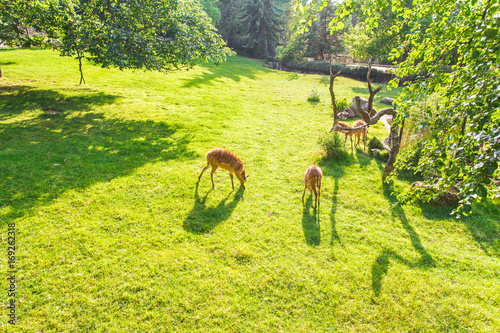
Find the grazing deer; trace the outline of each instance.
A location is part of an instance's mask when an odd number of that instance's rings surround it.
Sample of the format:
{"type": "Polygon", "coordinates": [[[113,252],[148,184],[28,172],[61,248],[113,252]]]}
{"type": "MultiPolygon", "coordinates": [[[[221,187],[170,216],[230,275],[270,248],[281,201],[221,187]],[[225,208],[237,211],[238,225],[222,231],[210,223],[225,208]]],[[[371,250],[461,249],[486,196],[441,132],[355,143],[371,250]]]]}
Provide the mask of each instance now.
{"type": "MultiPolygon", "coordinates": [[[[357,148],[357,145],[360,143],[361,135],[363,136],[364,147],[363,151],[367,150],[366,149],[366,140],[368,132],[368,128],[366,127],[367,126],[363,127],[357,131],[355,133],[357,140],[357,141],[355,144],[355,148],[357,148]]],[[[361,120],[356,120],[353,124],[353,126],[351,127],[355,128],[360,127],[367,124],[365,121],[361,120]]]]}
{"type": "Polygon", "coordinates": [[[211,172],[212,187],[214,188],[213,174],[214,174],[218,167],[228,171],[231,179],[232,187],[234,190],[233,176],[233,172],[239,180],[242,187],[245,189],[244,183],[249,176],[246,174],[244,166],[242,160],[238,156],[231,152],[227,150],[219,148],[214,148],[206,154],[207,161],[207,165],[203,169],[201,173],[198,178],[200,182],[203,172],[211,166],[212,167],[211,172]]]}
{"type": "Polygon", "coordinates": [[[336,124],[335,121],[330,131],[330,132],[337,131],[341,133],[345,134],[345,138],[344,145],[345,146],[348,135],[351,142],[351,150],[353,150],[353,141],[352,137],[355,133],[358,139],[358,143],[357,142],[354,147],[356,148],[359,142],[361,133],[362,135],[363,133],[365,142],[366,141],[367,127],[366,129],[367,123],[362,120],[358,120],[353,123],[353,127],[343,122],[338,121],[336,124]]]}
{"type": "Polygon", "coordinates": [[[307,189],[314,193],[315,197],[315,209],[319,204],[319,200],[321,187],[322,171],[317,165],[312,165],[306,170],[304,178],[305,187],[303,193],[302,200],[304,199],[305,191],[307,189]],[[318,189],[316,192],[316,188],[318,189]]]}

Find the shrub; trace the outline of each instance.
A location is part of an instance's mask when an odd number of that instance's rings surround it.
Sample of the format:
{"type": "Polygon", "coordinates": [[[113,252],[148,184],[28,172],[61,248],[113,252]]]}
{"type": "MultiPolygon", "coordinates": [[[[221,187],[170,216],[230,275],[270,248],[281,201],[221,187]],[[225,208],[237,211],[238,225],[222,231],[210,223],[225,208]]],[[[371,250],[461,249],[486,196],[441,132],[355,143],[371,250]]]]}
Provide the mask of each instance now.
{"type": "Polygon", "coordinates": [[[384,150],[384,148],[381,141],[377,138],[376,137],[372,137],[368,144],[368,147],[370,151],[373,149],[377,149],[384,150]]]}
{"type": "Polygon", "coordinates": [[[340,100],[336,101],[337,106],[337,110],[340,112],[344,110],[346,108],[350,106],[345,98],[342,99],[338,99],[340,100]]]}
{"type": "Polygon", "coordinates": [[[348,156],[347,152],[343,149],[344,147],[343,141],[340,137],[338,132],[331,133],[325,132],[318,138],[318,143],[324,151],[326,158],[344,159],[348,156]]]}
{"type": "Polygon", "coordinates": [[[307,101],[312,103],[316,103],[320,102],[320,95],[319,91],[316,88],[312,88],[314,89],[309,93],[307,100],[307,101]]]}
{"type": "Polygon", "coordinates": [[[379,160],[384,162],[388,162],[387,161],[389,157],[389,153],[385,149],[383,146],[381,141],[375,137],[372,137],[368,144],[368,147],[370,155],[379,160]]]}
{"type": "MultiPolygon", "coordinates": [[[[329,75],[330,71],[330,66],[329,61],[298,61],[283,57],[282,60],[282,64],[290,68],[291,69],[303,72],[307,72],[320,73],[325,75],[329,75]]],[[[336,63],[332,63],[332,72],[335,73],[340,71],[340,75],[365,80],[368,68],[365,66],[347,66],[346,64],[336,63]]],[[[376,69],[372,69],[370,77],[373,78],[384,74],[384,72],[376,69]]]]}

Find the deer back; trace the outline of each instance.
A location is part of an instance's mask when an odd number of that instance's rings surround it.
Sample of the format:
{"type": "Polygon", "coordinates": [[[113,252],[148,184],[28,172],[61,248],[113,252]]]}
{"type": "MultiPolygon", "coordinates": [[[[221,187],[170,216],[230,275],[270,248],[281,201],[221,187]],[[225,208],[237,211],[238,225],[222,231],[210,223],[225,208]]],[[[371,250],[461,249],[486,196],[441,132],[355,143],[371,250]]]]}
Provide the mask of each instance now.
{"type": "Polygon", "coordinates": [[[244,170],[243,162],[241,160],[237,155],[225,149],[220,148],[216,148],[209,151],[206,156],[208,161],[212,166],[216,166],[236,174],[238,175],[242,173],[244,170]]]}
{"type": "MultiPolygon", "coordinates": [[[[365,121],[361,120],[356,120],[353,124],[352,128],[360,127],[367,124],[365,121]]],[[[367,127],[363,127],[363,128],[356,132],[356,135],[360,134],[364,132],[366,134],[368,133],[368,129],[367,127]]]]}
{"type": "Polygon", "coordinates": [[[316,188],[316,185],[321,182],[322,175],[322,171],[319,167],[315,165],[311,165],[306,171],[305,173],[304,180],[306,184],[307,188],[307,189],[312,190],[312,188],[316,188]]]}

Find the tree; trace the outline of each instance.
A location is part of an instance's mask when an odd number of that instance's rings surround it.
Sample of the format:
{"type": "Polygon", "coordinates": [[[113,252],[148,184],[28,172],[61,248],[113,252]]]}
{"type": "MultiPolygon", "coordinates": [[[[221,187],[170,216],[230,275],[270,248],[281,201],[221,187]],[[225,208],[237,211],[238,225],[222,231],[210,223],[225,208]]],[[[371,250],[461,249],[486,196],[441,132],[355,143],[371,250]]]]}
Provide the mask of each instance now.
{"type": "MultiPolygon", "coordinates": [[[[367,82],[369,93],[368,103],[367,108],[368,112],[363,109],[361,99],[358,95],[354,98],[357,105],[357,109],[359,113],[368,126],[376,124],[384,115],[389,115],[394,118],[398,118],[398,113],[395,108],[387,108],[378,112],[373,109],[373,103],[375,95],[382,90],[385,85],[381,85],[374,89],[372,87],[370,79],[371,67],[371,62],[368,63],[367,82]]],[[[389,157],[383,172],[383,178],[386,179],[394,170],[394,165],[401,146],[401,142],[404,124],[404,119],[401,125],[397,124],[392,125],[389,136],[383,144],[384,148],[388,151],[389,157]]],[[[339,119],[337,106],[335,96],[333,89],[334,78],[341,73],[340,72],[335,75],[332,72],[330,59],[330,83],[329,88],[334,116],[334,122],[331,131],[337,131],[346,134],[350,132],[358,130],[365,126],[350,128],[345,128],[339,125],[339,119]]]]}
{"type": "Polygon", "coordinates": [[[219,32],[223,39],[227,42],[228,46],[234,49],[238,52],[244,50],[242,44],[241,36],[243,33],[242,25],[239,16],[239,9],[243,7],[243,0],[219,0],[218,7],[221,13],[221,19],[216,26],[219,32]]]}
{"type": "MultiPolygon", "coordinates": [[[[498,198],[500,194],[500,172],[499,167],[500,143],[500,4],[496,0],[415,0],[409,9],[402,0],[392,0],[392,10],[397,16],[397,23],[390,28],[397,32],[405,23],[410,29],[402,44],[391,51],[394,58],[400,57],[406,50],[409,56],[395,69],[399,77],[417,75],[416,79],[402,91],[397,101],[399,116],[394,123],[402,123],[402,119],[416,116],[411,107],[432,94],[439,96],[440,102],[435,109],[422,110],[423,118],[418,127],[422,134],[417,143],[418,149],[406,152],[398,159],[393,177],[400,170],[409,169],[422,175],[425,184],[443,189],[454,188],[458,190],[459,206],[453,213],[469,214],[473,204],[485,198],[498,198]],[[409,163],[410,159],[418,162],[409,163]]],[[[372,10],[365,20],[367,27],[376,27],[377,13],[388,6],[388,1],[371,2],[372,10]]],[[[356,1],[346,0],[337,11],[340,19],[351,12],[356,1]]],[[[431,200],[438,196],[429,196],[424,187],[414,192],[417,198],[431,200]]]]}
{"type": "Polygon", "coordinates": [[[281,19],[282,11],[273,5],[273,0],[249,0],[241,10],[241,21],[244,28],[247,33],[246,38],[246,44],[244,47],[254,56],[263,56],[266,58],[274,58],[276,46],[279,42],[280,33],[283,31],[282,27],[285,22],[281,19]]]}
{"type": "Polygon", "coordinates": [[[200,0],[201,3],[205,11],[211,19],[213,24],[215,25],[219,23],[221,19],[221,13],[218,7],[217,6],[219,2],[218,0],[200,0]]]}
{"type": "MultiPolygon", "coordinates": [[[[397,15],[392,9],[392,0],[388,0],[386,7],[373,8],[373,1],[369,0],[361,0],[353,4],[353,13],[355,21],[360,23],[354,25],[344,37],[345,44],[349,46],[348,48],[351,55],[354,59],[362,60],[371,59],[379,59],[386,60],[392,48],[397,47],[402,44],[405,36],[409,31],[409,27],[406,22],[399,22],[397,15]],[[374,16],[376,15],[376,23],[369,25],[364,22],[374,16]],[[393,25],[400,25],[397,29],[393,29],[393,25]],[[376,10],[376,14],[371,11],[376,10]]],[[[411,8],[412,4],[412,0],[405,0],[401,2],[405,8],[411,8]]]]}
{"type": "Polygon", "coordinates": [[[1,0],[2,9],[9,8],[8,13],[2,10],[1,19],[2,27],[0,36],[11,36],[8,40],[10,44],[21,45],[34,38],[23,32],[28,27],[34,27],[36,36],[43,38],[41,45],[49,45],[61,51],[61,55],[74,57],[80,61],[81,83],[83,79],[81,68],[81,58],[86,58],[104,67],[111,67],[155,70],[167,72],[182,67],[190,67],[201,61],[209,61],[218,62],[223,61],[230,52],[225,46],[223,41],[216,33],[208,17],[197,0],[49,0],[33,2],[28,0],[16,0],[19,7],[15,8],[6,5],[11,0],[1,0]],[[32,10],[35,15],[23,16],[25,12],[32,10]]]}
{"type": "Polygon", "coordinates": [[[290,29],[294,31],[287,46],[283,51],[281,56],[284,61],[291,59],[297,60],[301,60],[305,57],[310,57],[319,60],[324,60],[329,58],[331,54],[337,53],[343,51],[342,34],[344,33],[337,31],[331,34],[329,25],[335,13],[335,7],[331,1],[328,1],[328,5],[316,14],[313,21],[304,29],[299,29],[304,19],[304,15],[300,13],[291,20],[296,22],[290,29]]]}

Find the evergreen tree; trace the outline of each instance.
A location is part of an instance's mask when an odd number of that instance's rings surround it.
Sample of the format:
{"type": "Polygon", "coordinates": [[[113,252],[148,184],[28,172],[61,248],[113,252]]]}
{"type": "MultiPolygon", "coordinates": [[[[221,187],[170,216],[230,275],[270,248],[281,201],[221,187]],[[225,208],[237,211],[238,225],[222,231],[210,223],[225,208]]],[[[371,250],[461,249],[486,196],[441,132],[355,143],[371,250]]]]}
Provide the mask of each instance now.
{"type": "Polygon", "coordinates": [[[274,57],[277,44],[280,44],[280,33],[283,32],[283,26],[285,23],[282,17],[283,11],[279,9],[273,4],[273,0],[249,0],[241,10],[241,21],[246,33],[245,37],[246,41],[244,46],[248,51],[251,56],[270,58],[274,57]]]}

